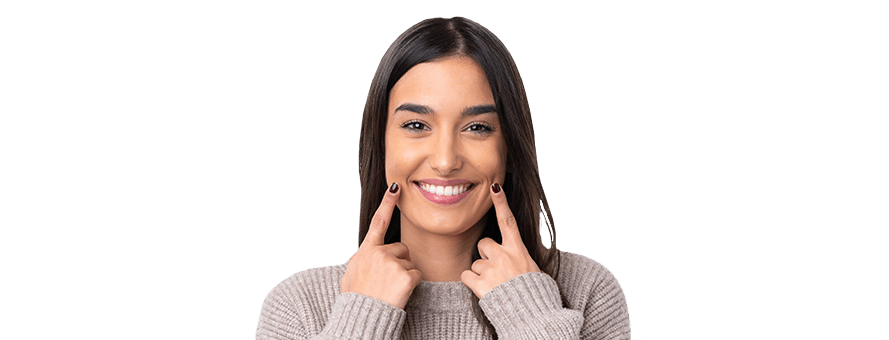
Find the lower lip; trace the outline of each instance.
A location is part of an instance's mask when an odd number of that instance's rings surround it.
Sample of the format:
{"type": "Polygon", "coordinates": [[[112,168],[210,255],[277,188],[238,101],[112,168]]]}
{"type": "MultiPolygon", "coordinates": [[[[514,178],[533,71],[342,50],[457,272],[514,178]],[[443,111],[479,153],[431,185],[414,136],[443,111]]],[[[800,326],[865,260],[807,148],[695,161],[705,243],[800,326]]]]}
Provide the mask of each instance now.
{"type": "Polygon", "coordinates": [[[449,196],[441,195],[434,194],[422,189],[417,182],[415,186],[425,198],[434,203],[439,204],[446,205],[450,205],[455,204],[463,200],[475,187],[475,185],[468,190],[458,195],[453,195],[449,196]]]}

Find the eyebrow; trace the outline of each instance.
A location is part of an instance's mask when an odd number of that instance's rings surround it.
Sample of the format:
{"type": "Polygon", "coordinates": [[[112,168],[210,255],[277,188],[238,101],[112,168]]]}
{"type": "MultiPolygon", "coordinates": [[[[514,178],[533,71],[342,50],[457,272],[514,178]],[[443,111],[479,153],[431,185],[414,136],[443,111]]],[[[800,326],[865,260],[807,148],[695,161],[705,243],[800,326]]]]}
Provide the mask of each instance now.
{"type": "MultiPolygon", "coordinates": [[[[395,109],[395,112],[402,111],[407,111],[419,114],[426,114],[433,115],[436,113],[430,107],[423,105],[408,103],[403,103],[395,109]]],[[[494,105],[478,105],[470,107],[464,109],[461,114],[462,117],[473,116],[488,113],[497,113],[496,109],[494,105]]]]}

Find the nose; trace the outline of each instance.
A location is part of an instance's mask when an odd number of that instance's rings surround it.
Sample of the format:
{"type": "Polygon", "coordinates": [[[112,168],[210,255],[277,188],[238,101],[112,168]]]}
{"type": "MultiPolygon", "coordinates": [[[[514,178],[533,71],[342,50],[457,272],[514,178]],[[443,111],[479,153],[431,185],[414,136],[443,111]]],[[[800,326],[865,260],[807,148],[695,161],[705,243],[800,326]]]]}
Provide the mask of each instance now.
{"type": "Polygon", "coordinates": [[[460,169],[463,164],[463,160],[461,148],[459,144],[459,138],[450,134],[439,134],[438,138],[433,138],[429,141],[432,143],[431,148],[431,153],[429,156],[429,163],[430,167],[441,175],[445,176],[452,172],[460,169]]]}

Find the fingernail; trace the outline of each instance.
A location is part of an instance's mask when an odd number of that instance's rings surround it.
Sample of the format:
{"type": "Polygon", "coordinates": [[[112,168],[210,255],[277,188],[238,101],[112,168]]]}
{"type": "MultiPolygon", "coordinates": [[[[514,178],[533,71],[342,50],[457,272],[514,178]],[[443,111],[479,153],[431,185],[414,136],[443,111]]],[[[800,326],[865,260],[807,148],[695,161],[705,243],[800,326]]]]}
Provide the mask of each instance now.
{"type": "Polygon", "coordinates": [[[394,194],[398,192],[399,188],[397,182],[393,182],[390,187],[389,190],[390,193],[394,194]]]}
{"type": "Polygon", "coordinates": [[[501,189],[501,187],[498,183],[494,183],[491,188],[492,188],[493,192],[496,194],[500,193],[501,189]]]}

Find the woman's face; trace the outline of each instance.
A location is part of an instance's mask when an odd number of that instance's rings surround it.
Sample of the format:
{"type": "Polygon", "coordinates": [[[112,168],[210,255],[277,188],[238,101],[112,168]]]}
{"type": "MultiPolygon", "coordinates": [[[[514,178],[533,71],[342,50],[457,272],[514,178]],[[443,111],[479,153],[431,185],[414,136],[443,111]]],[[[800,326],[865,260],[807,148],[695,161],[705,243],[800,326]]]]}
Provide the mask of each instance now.
{"type": "Polygon", "coordinates": [[[453,235],[464,233],[471,227],[483,228],[482,218],[492,205],[489,188],[494,183],[504,183],[507,152],[491,90],[483,70],[469,57],[451,57],[437,61],[418,64],[403,75],[390,92],[385,144],[385,159],[387,183],[398,182],[403,191],[397,204],[401,212],[402,228],[415,227],[434,234],[453,235]]]}

